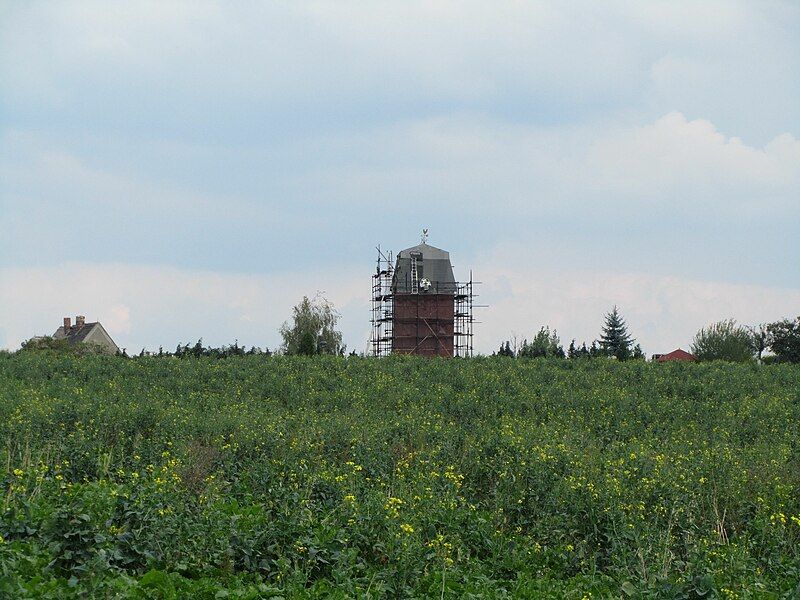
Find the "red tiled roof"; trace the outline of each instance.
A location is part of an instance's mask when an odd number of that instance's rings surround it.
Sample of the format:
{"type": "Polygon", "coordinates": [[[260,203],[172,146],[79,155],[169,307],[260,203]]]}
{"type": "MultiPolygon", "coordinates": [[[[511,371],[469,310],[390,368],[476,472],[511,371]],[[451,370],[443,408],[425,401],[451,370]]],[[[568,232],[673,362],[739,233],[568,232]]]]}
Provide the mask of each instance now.
{"type": "Polygon", "coordinates": [[[681,349],[677,349],[671,352],[660,356],[657,360],[657,362],[678,361],[695,361],[697,360],[695,356],[681,349]]]}

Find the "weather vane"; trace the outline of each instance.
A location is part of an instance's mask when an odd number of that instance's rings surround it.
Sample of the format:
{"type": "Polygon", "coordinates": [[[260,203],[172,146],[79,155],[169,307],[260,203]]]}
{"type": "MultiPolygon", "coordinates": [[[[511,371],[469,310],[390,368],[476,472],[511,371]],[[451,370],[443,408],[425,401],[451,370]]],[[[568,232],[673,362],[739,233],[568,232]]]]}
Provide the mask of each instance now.
{"type": "Polygon", "coordinates": [[[427,243],[428,235],[428,230],[429,229],[425,228],[422,231],[421,240],[422,244],[426,244],[427,243]]]}

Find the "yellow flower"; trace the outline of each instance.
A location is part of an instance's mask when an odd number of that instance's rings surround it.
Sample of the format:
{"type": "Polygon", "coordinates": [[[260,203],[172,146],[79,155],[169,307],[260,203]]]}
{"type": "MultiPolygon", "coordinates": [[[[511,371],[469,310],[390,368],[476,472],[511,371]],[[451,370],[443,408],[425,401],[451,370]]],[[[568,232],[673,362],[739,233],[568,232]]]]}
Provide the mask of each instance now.
{"type": "Polygon", "coordinates": [[[400,528],[404,533],[409,534],[415,533],[413,527],[409,524],[405,523],[400,526],[400,528]]]}
{"type": "Polygon", "coordinates": [[[786,517],[784,513],[778,513],[771,515],[770,519],[773,524],[779,523],[783,525],[784,524],[786,524],[786,517]]]}

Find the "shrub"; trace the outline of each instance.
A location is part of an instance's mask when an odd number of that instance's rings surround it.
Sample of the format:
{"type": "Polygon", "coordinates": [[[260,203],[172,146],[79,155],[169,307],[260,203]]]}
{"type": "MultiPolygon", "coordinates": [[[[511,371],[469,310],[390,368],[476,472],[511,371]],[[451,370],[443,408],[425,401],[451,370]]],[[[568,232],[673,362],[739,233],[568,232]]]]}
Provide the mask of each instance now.
{"type": "Polygon", "coordinates": [[[787,319],[771,324],[767,326],[767,331],[769,335],[770,348],[779,362],[800,363],[800,316],[794,321],[787,319]]]}
{"type": "Polygon", "coordinates": [[[736,324],[735,320],[731,319],[711,324],[697,332],[692,343],[692,352],[700,361],[721,360],[736,362],[746,362],[753,359],[753,348],[751,336],[747,329],[736,324]]]}

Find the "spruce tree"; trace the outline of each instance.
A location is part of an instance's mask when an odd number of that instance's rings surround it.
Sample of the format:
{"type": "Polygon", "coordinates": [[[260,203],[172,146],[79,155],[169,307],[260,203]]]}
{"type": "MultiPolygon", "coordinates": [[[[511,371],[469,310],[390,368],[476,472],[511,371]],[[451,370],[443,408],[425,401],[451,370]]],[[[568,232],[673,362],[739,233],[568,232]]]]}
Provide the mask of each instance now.
{"type": "Polygon", "coordinates": [[[605,316],[605,323],[599,343],[604,353],[609,356],[615,357],[619,360],[627,360],[633,355],[631,350],[634,340],[627,331],[627,325],[615,305],[612,311],[605,316]]]}
{"type": "Polygon", "coordinates": [[[510,346],[510,342],[506,341],[504,345],[502,342],[496,356],[514,357],[514,353],[510,346]]]}
{"type": "Polygon", "coordinates": [[[578,351],[575,345],[575,339],[573,339],[568,347],[567,356],[569,359],[573,359],[577,357],[577,355],[578,351]]]}

